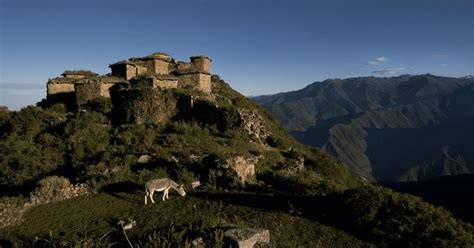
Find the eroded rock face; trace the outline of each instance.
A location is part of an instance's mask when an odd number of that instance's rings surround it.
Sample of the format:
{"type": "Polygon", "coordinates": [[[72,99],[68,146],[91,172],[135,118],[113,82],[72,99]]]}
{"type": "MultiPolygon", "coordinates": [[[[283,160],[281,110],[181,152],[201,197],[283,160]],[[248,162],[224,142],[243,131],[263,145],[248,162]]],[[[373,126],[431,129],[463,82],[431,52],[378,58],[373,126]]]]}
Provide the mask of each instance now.
{"type": "Polygon", "coordinates": [[[269,244],[270,240],[270,235],[269,230],[265,229],[251,228],[232,228],[234,229],[227,230],[224,235],[230,243],[230,247],[241,248],[253,248],[257,243],[262,244],[269,244]]]}
{"type": "Polygon", "coordinates": [[[258,112],[257,110],[253,110],[242,108],[237,110],[242,121],[242,126],[251,138],[256,141],[261,143],[265,143],[265,141],[271,134],[267,129],[264,121],[262,116],[258,112]]]}
{"type": "Polygon", "coordinates": [[[255,165],[258,161],[260,157],[252,157],[246,158],[242,156],[235,156],[237,157],[232,157],[227,159],[226,162],[230,169],[234,170],[237,174],[238,178],[241,183],[244,183],[254,179],[255,173],[255,165]]]}

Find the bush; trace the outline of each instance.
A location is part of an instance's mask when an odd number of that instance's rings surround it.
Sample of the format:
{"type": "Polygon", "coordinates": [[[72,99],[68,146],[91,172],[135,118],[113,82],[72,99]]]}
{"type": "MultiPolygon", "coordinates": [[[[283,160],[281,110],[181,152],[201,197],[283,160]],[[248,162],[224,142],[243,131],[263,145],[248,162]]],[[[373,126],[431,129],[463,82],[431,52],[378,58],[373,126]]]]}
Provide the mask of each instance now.
{"type": "Polygon", "coordinates": [[[448,211],[423,202],[420,198],[405,194],[397,193],[390,190],[368,185],[338,194],[328,204],[328,209],[331,214],[327,217],[340,222],[338,224],[351,232],[355,232],[359,237],[383,246],[416,247],[470,247],[474,245],[474,227],[455,219],[448,211]]]}
{"type": "Polygon", "coordinates": [[[66,126],[64,132],[67,137],[65,141],[67,148],[66,152],[70,163],[73,167],[83,167],[88,165],[95,164],[100,161],[101,155],[105,152],[109,145],[109,128],[106,117],[99,113],[95,112],[87,112],[71,120],[66,126]]]}
{"type": "Polygon", "coordinates": [[[95,111],[103,114],[107,114],[111,113],[112,107],[112,103],[110,98],[100,97],[87,102],[84,106],[81,106],[84,108],[90,111],[95,111]]]}
{"type": "MultiPolygon", "coordinates": [[[[0,163],[0,178],[3,184],[12,185],[21,185],[27,181],[36,180],[60,167],[64,163],[63,156],[60,150],[55,150],[58,148],[44,147],[36,143],[19,139],[15,139],[15,137],[11,137],[0,143],[0,153],[3,157],[0,163]]],[[[45,136],[42,142],[54,144],[53,140],[46,141],[52,137],[45,136]]]]}
{"type": "Polygon", "coordinates": [[[296,173],[291,173],[285,170],[276,170],[278,171],[269,170],[258,175],[258,179],[263,180],[267,184],[269,184],[278,189],[283,190],[291,194],[298,195],[312,196],[310,195],[325,195],[333,192],[342,191],[344,187],[324,178],[316,172],[310,170],[306,170],[296,173]]]}

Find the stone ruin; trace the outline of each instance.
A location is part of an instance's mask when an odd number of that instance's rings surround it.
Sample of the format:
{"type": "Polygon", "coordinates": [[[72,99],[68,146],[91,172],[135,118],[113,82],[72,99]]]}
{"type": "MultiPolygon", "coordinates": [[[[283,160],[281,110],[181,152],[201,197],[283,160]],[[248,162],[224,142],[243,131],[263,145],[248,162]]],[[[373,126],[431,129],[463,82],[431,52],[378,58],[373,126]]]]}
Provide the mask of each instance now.
{"type": "Polygon", "coordinates": [[[189,62],[176,61],[168,55],[164,53],[154,53],[143,57],[132,58],[114,63],[110,65],[111,73],[104,75],[99,75],[93,72],[84,70],[79,70],[65,71],[62,76],[51,79],[47,82],[47,102],[52,103],[61,102],[65,103],[68,109],[78,109],[85,104],[96,99],[103,98],[110,98],[111,96],[109,89],[118,84],[125,85],[130,88],[142,88],[144,87],[158,90],[181,89],[191,89],[199,91],[205,94],[212,93],[210,68],[212,60],[205,56],[195,56],[191,57],[189,62]]]}

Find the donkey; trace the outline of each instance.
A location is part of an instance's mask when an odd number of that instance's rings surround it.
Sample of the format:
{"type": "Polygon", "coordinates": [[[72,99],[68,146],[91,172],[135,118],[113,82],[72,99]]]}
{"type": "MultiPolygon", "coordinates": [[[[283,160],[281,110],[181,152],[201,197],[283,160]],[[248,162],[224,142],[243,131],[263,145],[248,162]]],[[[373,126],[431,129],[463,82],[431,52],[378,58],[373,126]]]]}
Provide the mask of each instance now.
{"type": "Polygon", "coordinates": [[[152,203],[156,203],[153,199],[153,195],[155,191],[164,191],[162,199],[164,201],[170,197],[168,197],[169,189],[173,189],[177,191],[182,197],[186,196],[186,192],[184,190],[183,185],[180,185],[168,178],[162,178],[160,179],[155,179],[148,181],[145,185],[146,194],[145,199],[145,205],[147,205],[147,198],[149,197],[152,203]]]}

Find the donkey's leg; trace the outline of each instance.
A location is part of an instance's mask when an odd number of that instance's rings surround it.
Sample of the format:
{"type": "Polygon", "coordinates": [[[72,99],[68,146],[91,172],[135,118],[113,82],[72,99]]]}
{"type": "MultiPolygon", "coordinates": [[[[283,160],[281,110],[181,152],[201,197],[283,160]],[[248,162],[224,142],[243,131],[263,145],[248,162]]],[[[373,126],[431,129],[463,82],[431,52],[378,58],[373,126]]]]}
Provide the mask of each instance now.
{"type": "Polygon", "coordinates": [[[145,205],[147,205],[147,199],[149,195],[147,188],[146,190],[145,201],[145,205]]]}
{"type": "Polygon", "coordinates": [[[165,201],[165,199],[168,193],[168,189],[165,189],[163,193],[162,201],[165,201]]]}
{"type": "Polygon", "coordinates": [[[153,198],[154,190],[151,191],[149,196],[152,203],[154,204],[155,202],[153,198]]]}

